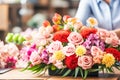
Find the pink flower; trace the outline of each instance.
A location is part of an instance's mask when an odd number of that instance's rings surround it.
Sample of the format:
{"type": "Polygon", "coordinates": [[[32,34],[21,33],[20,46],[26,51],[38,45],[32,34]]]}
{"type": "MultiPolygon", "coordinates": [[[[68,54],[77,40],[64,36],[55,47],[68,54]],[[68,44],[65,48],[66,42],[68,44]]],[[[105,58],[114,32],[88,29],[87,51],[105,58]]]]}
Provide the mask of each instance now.
{"type": "Polygon", "coordinates": [[[78,66],[82,67],[84,70],[89,69],[92,67],[93,63],[92,57],[90,56],[89,56],[85,55],[87,56],[82,56],[78,58],[78,66]]]}
{"type": "Polygon", "coordinates": [[[30,60],[33,66],[41,63],[42,61],[40,55],[35,51],[33,52],[32,53],[30,57],[30,60]]]}
{"type": "Polygon", "coordinates": [[[11,43],[10,44],[6,44],[4,47],[4,49],[7,49],[7,51],[9,54],[9,56],[13,56],[17,58],[17,57],[19,54],[19,50],[15,44],[11,43]]]}
{"type": "Polygon", "coordinates": [[[96,46],[92,46],[91,49],[91,54],[93,57],[93,62],[96,63],[101,63],[102,59],[104,55],[104,52],[97,47],[96,46]]]}
{"type": "Polygon", "coordinates": [[[65,66],[63,66],[63,62],[59,61],[56,61],[56,63],[54,65],[59,69],[65,68],[65,66]]]}
{"type": "Polygon", "coordinates": [[[91,49],[91,54],[93,57],[100,56],[98,57],[102,58],[104,54],[103,54],[102,50],[101,50],[97,47],[96,46],[92,46],[91,49]]]}
{"type": "Polygon", "coordinates": [[[33,41],[36,45],[37,43],[37,46],[41,46],[42,45],[43,46],[47,44],[47,40],[45,36],[38,34],[34,36],[36,37],[33,39],[33,41]]]}
{"type": "Polygon", "coordinates": [[[99,56],[96,56],[94,57],[93,58],[94,65],[96,63],[100,64],[102,60],[99,56]]]}
{"type": "Polygon", "coordinates": [[[80,34],[76,32],[71,32],[67,39],[68,39],[69,42],[75,45],[79,45],[83,43],[83,39],[81,35],[82,34],[80,34]]]}
{"type": "Polygon", "coordinates": [[[62,49],[63,47],[62,43],[59,41],[54,41],[48,46],[48,50],[50,53],[54,53],[54,52],[62,49]]]}
{"type": "Polygon", "coordinates": [[[108,38],[110,34],[108,33],[110,32],[104,29],[98,29],[97,34],[98,36],[99,34],[99,37],[103,40],[107,39],[106,38],[107,36],[108,38]]]}
{"type": "Polygon", "coordinates": [[[67,56],[70,56],[74,54],[75,52],[75,46],[72,44],[68,44],[68,46],[63,47],[63,51],[62,49],[63,53],[67,56]]]}
{"type": "Polygon", "coordinates": [[[105,39],[105,41],[107,44],[111,44],[112,46],[117,47],[119,44],[119,39],[116,34],[116,33],[112,31],[108,32],[110,33],[110,36],[105,39]]]}

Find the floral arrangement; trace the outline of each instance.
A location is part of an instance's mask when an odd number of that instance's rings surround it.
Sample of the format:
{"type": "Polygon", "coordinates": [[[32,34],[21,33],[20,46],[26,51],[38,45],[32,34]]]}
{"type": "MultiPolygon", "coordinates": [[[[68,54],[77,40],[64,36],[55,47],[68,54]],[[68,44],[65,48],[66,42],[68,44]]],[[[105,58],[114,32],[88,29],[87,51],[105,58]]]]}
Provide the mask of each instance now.
{"type": "Polygon", "coordinates": [[[60,73],[66,69],[68,70],[63,74],[63,76],[67,76],[71,71],[74,71],[74,77],[77,77],[78,73],[80,72],[82,78],[84,79],[88,76],[86,75],[91,72],[102,71],[107,70],[105,71],[114,72],[113,67],[114,67],[120,70],[120,64],[119,66],[120,56],[120,41],[115,32],[102,29],[98,28],[94,28],[96,27],[98,23],[96,19],[91,17],[87,20],[87,26],[83,25],[82,22],[78,22],[76,18],[72,18],[68,15],[62,16],[56,12],[52,19],[53,24],[48,21],[44,21],[42,26],[37,30],[26,30],[26,31],[22,33],[24,37],[25,41],[23,43],[24,45],[20,51],[19,60],[22,61],[26,62],[28,64],[24,70],[30,70],[34,72],[35,73],[40,73],[47,70],[48,69],[55,70],[60,73]],[[93,68],[94,64],[95,65],[99,66],[97,68],[93,68]]]}

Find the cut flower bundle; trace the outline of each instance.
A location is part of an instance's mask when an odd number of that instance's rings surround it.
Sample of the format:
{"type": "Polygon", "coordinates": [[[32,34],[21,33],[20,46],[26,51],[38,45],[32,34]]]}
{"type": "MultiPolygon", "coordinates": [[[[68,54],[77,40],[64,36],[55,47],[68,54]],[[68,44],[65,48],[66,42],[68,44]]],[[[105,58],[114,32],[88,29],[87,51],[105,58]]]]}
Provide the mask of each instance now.
{"type": "Polygon", "coordinates": [[[70,16],[66,15],[62,17],[62,16],[56,13],[55,14],[52,19],[53,24],[48,21],[44,21],[42,26],[38,30],[30,31],[23,32],[25,40],[23,43],[22,49],[20,50],[20,54],[19,56],[20,60],[24,61],[24,62],[28,63],[28,66],[23,70],[30,70],[34,72],[35,73],[40,73],[47,70],[47,69],[56,70],[56,73],[60,73],[66,69],[67,69],[63,75],[61,76],[66,76],[73,71],[74,71],[73,77],[77,77],[79,72],[81,76],[84,80],[87,76],[87,74],[91,72],[102,71],[107,70],[105,71],[113,72],[113,67],[114,67],[120,70],[120,65],[118,64],[120,60],[120,41],[115,32],[104,30],[106,29],[95,28],[98,24],[96,19],[90,17],[87,21],[87,26],[83,25],[82,22],[78,22],[76,18],[71,18],[70,16]],[[95,65],[99,66],[95,68],[92,67],[95,65]]]}

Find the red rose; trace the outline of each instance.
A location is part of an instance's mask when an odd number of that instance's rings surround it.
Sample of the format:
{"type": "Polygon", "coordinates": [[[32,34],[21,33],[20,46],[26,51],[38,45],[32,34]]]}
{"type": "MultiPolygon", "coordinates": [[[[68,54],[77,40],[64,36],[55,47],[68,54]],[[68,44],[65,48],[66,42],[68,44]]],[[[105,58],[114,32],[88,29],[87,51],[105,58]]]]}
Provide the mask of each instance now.
{"type": "Polygon", "coordinates": [[[114,57],[119,61],[120,61],[120,53],[117,49],[113,48],[107,48],[106,47],[105,52],[112,54],[113,54],[114,57]]]}
{"type": "Polygon", "coordinates": [[[68,57],[65,58],[65,63],[67,67],[68,68],[72,70],[76,68],[78,65],[78,56],[77,58],[75,54],[73,55],[72,55],[68,57]]]}
{"type": "Polygon", "coordinates": [[[81,33],[81,34],[83,38],[87,38],[91,33],[95,34],[97,31],[97,29],[89,27],[85,27],[87,28],[83,28],[80,33],[81,33]]]}
{"type": "Polygon", "coordinates": [[[68,42],[67,37],[69,36],[70,32],[69,31],[61,30],[59,31],[58,31],[54,34],[53,39],[54,41],[58,40],[62,42],[68,42]]]}

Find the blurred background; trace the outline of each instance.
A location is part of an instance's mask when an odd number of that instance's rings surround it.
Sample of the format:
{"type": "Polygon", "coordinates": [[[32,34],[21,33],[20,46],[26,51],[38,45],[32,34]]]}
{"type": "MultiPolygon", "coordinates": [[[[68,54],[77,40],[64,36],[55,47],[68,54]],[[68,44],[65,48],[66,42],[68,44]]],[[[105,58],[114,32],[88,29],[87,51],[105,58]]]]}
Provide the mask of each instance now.
{"type": "Polygon", "coordinates": [[[4,40],[5,37],[8,32],[18,33],[19,32],[23,31],[27,28],[36,28],[40,27],[43,21],[47,19],[48,20],[50,21],[54,14],[56,12],[63,16],[64,15],[71,15],[69,16],[74,17],[80,0],[0,0],[0,40],[4,40]]]}

